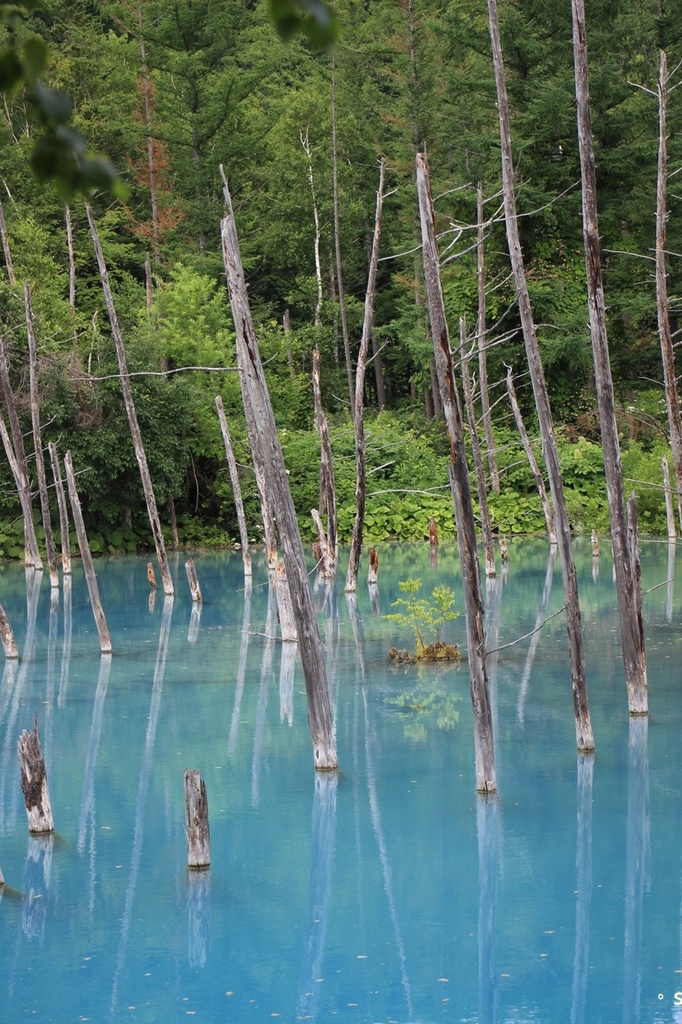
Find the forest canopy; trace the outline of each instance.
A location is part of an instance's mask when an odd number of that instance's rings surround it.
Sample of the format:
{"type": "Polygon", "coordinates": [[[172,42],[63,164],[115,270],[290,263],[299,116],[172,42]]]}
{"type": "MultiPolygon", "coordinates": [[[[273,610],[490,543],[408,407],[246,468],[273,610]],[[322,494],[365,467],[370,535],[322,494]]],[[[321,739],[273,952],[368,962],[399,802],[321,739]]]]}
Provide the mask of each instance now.
{"type": "MultiPolygon", "coordinates": [[[[253,536],[259,517],[235,366],[234,340],[221,256],[222,164],[231,187],[254,315],[299,517],[310,537],[309,510],[318,502],[319,454],[310,381],[313,349],[321,351],[323,400],[331,426],[342,537],[350,531],[353,509],[353,431],[335,249],[333,184],[336,177],[351,371],[359,348],[380,158],[386,158],[387,175],[371,361],[364,390],[368,419],[368,538],[424,536],[434,515],[446,532],[453,529],[447,486],[447,443],[434,384],[422,278],[413,158],[419,149],[428,154],[436,203],[445,303],[452,326],[463,316],[473,336],[477,318],[477,194],[480,184],[484,214],[488,375],[503,486],[491,498],[493,525],[500,533],[543,529],[542,513],[506,401],[506,366],[513,366],[520,404],[531,435],[536,431],[504,231],[496,99],[485,0],[339,0],[328,32],[338,36],[330,51],[312,44],[331,40],[294,32],[280,39],[272,20],[303,9],[256,0],[46,0],[40,5],[1,5],[0,47],[14,49],[29,71],[0,85],[0,188],[4,222],[0,322],[20,415],[30,430],[23,282],[31,282],[38,348],[43,439],[72,451],[90,529],[103,550],[132,549],[149,540],[141,486],[121,398],[117,364],[80,189],[90,189],[128,356],[140,425],[160,508],[172,497],[184,543],[229,542],[238,536],[214,398],[221,393],[235,441],[253,536]],[[83,139],[79,174],[68,189],[32,172],[36,155],[59,139],[83,139]],[[111,196],[113,166],[124,187],[111,196]],[[50,104],[49,97],[69,96],[69,107],[50,104]],[[35,111],[41,96],[54,120],[35,111]]],[[[586,299],[570,4],[562,0],[508,0],[499,6],[512,118],[512,140],[522,246],[560,445],[572,525],[578,529],[607,528],[586,299]]],[[[626,476],[637,488],[642,530],[665,528],[659,463],[668,446],[653,264],[658,146],[657,79],[661,47],[672,70],[682,57],[682,25],[670,2],[598,0],[587,5],[592,108],[608,329],[626,476]]],[[[682,164],[682,90],[669,96],[668,284],[673,332],[679,328],[681,226],[674,174],[682,164]]],[[[0,470],[1,552],[16,553],[18,503],[8,466],[0,470]]]]}

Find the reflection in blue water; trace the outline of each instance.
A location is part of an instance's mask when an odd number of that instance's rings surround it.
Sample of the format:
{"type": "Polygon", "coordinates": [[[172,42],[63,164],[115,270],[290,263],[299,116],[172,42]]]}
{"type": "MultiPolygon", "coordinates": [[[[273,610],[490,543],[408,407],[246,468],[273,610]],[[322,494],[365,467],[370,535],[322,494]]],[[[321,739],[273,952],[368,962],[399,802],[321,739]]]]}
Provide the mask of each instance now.
{"type": "MultiPolygon", "coordinates": [[[[674,545],[644,543],[642,565],[651,716],[628,717],[611,562],[605,543],[594,566],[589,541],[576,543],[596,756],[576,756],[569,663],[560,585],[546,543],[526,540],[512,545],[508,572],[487,584],[486,623],[500,793],[488,799],[476,795],[467,667],[440,669],[392,668],[386,650],[409,643],[384,618],[403,578],[421,575],[427,593],[436,582],[452,584],[464,609],[454,543],[431,558],[428,546],[384,546],[378,588],[345,598],[340,584],[316,581],[315,599],[327,660],[341,772],[315,775],[306,718],[304,681],[294,644],[281,644],[265,561],[255,561],[253,588],[245,589],[240,555],[208,555],[195,559],[204,601],[197,615],[178,560],[176,599],[150,601],[145,560],[104,559],[96,567],[115,654],[101,657],[81,568],[75,564],[72,587],[51,603],[48,578],[11,565],[0,570],[0,601],[10,615],[22,656],[18,665],[6,663],[0,684],[0,863],[7,885],[0,899],[0,1021],[81,1021],[200,1022],[340,1021],[362,1024],[449,1021],[655,1024],[682,1019],[682,885],[682,609],[674,545]],[[15,742],[37,712],[44,746],[57,836],[29,838],[19,783],[15,742]],[[210,872],[187,874],[184,830],[183,769],[199,768],[208,786],[212,861],[210,872]]],[[[449,640],[465,644],[464,616],[449,625],[449,640]]]]}

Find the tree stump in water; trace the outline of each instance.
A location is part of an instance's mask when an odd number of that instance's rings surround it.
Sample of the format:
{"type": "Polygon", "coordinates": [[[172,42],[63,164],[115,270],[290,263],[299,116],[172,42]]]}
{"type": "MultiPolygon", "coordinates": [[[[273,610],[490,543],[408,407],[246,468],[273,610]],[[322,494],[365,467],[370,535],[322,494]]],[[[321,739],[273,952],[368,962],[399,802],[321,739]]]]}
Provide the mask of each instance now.
{"type": "Polygon", "coordinates": [[[199,771],[200,770],[185,770],[184,775],[185,806],[186,814],[186,832],[188,852],[188,867],[192,869],[202,869],[210,867],[210,834],[206,788],[199,771]]]}
{"type": "Polygon", "coordinates": [[[202,603],[202,595],[194,563],[192,559],[190,559],[185,563],[185,567],[193,601],[197,603],[202,603]]]}
{"type": "Polygon", "coordinates": [[[7,659],[19,659],[19,653],[11,625],[5,611],[4,607],[0,604],[0,639],[7,659]]]}
{"type": "Polygon", "coordinates": [[[28,817],[29,832],[33,834],[42,834],[54,832],[54,828],[52,812],[47,783],[45,764],[41,749],[37,718],[36,714],[33,732],[23,731],[18,742],[18,748],[21,777],[21,785],[28,817]]]}
{"type": "Polygon", "coordinates": [[[369,552],[369,565],[367,581],[368,585],[375,585],[378,579],[379,563],[378,555],[376,550],[373,546],[369,552]]]}
{"type": "Polygon", "coordinates": [[[147,565],[147,575],[151,590],[156,590],[157,586],[153,564],[154,563],[150,562],[147,565]]]}

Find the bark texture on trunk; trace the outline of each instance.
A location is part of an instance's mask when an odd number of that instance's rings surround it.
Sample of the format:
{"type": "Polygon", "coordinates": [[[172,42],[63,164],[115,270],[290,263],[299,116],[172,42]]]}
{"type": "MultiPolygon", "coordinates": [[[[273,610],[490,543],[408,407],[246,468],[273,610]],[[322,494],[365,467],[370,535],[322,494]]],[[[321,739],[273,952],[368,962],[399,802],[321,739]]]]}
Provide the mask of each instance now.
{"type": "Polygon", "coordinates": [[[596,173],[590,107],[584,3],[580,0],[572,0],[574,61],[582,187],[583,227],[588,299],[595,379],[604,461],[621,628],[622,645],[629,710],[632,714],[646,714],[648,710],[647,681],[644,639],[641,618],[638,614],[635,580],[636,568],[632,563],[629,545],[620,449],[606,327],[606,315],[602,277],[597,208],[596,173]]]}
{"type": "Polygon", "coordinates": [[[422,236],[425,282],[436,364],[444,413],[450,439],[450,479],[457,525],[457,538],[464,588],[468,654],[474,723],[476,784],[478,792],[495,792],[496,784],[492,714],[486,667],[486,652],[483,620],[484,612],[473,510],[464,446],[463,424],[454,375],[441,281],[428,165],[423,154],[417,154],[417,180],[422,236]]]}
{"type": "Polygon", "coordinates": [[[210,849],[210,829],[206,786],[198,769],[193,770],[185,770],[184,777],[186,832],[188,855],[188,867],[192,869],[204,869],[209,867],[211,862],[210,849]]]}
{"type": "Polygon", "coordinates": [[[21,779],[21,785],[27,813],[29,832],[33,834],[45,834],[54,832],[53,816],[48,788],[44,757],[41,748],[37,717],[36,715],[33,731],[24,730],[18,741],[18,751],[21,779]]]}
{"type": "Polygon", "coordinates": [[[303,548],[270,398],[267,388],[251,313],[240,255],[236,225],[228,188],[225,183],[225,198],[228,211],[222,222],[223,252],[242,377],[260,431],[265,468],[273,499],[288,581],[291,593],[299,639],[308,700],[308,717],[316,770],[335,770],[338,765],[328,685],[322,647],[303,548]]]}
{"type": "Polygon", "coordinates": [[[559,458],[554,432],[552,415],[527,284],[518,228],[511,144],[509,109],[504,66],[500,40],[496,0],[488,0],[489,23],[497,94],[506,233],[526,352],[542,439],[543,451],[554,509],[558,544],[562,567],[571,670],[577,747],[581,752],[595,749],[589,712],[581,615],[579,603],[576,572],[559,458]]]}
{"type": "Polygon", "coordinates": [[[366,496],[366,480],[364,418],[364,389],[366,364],[373,324],[374,306],[383,203],[385,168],[385,162],[382,158],[380,165],[379,185],[377,195],[374,230],[365,302],[363,328],[356,369],[355,390],[353,405],[353,417],[355,437],[356,463],[355,515],[345,587],[346,593],[356,590],[362,544],[366,496]]]}

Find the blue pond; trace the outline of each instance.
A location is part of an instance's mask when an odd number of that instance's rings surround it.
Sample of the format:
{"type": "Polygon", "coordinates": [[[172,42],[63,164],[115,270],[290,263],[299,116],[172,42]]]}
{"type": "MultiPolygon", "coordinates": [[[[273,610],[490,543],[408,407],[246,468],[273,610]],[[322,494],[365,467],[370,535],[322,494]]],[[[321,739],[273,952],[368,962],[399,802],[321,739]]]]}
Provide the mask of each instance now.
{"type": "MultiPolygon", "coordinates": [[[[452,586],[464,611],[455,544],[442,545],[435,565],[426,545],[380,547],[379,590],[371,595],[364,583],[350,604],[340,582],[315,588],[326,653],[341,770],[337,775],[315,775],[300,660],[279,640],[264,562],[256,559],[252,592],[245,592],[239,555],[199,555],[195,561],[205,599],[193,613],[182,561],[176,562],[177,597],[150,601],[145,560],[113,559],[97,562],[99,585],[114,647],[113,657],[101,657],[80,564],[75,565],[71,590],[51,602],[49,581],[7,565],[0,572],[0,595],[23,655],[17,666],[7,663],[0,687],[0,864],[7,884],[0,902],[0,1020],[3,1024],[93,1021],[181,1022],[341,1021],[362,1024],[421,1022],[682,1022],[682,571],[674,544],[642,543],[650,718],[628,718],[609,544],[594,565],[589,540],[576,543],[596,757],[577,757],[560,570],[543,541],[513,542],[508,570],[487,585],[488,664],[494,707],[499,795],[488,800],[475,794],[473,739],[467,668],[392,668],[386,651],[411,639],[386,619],[402,578],[419,576],[428,595],[437,582],[452,586]],[[16,740],[38,715],[57,833],[52,839],[30,839],[19,783],[16,740]],[[186,873],[183,769],[199,768],[207,784],[213,861],[209,873],[186,873]]],[[[464,615],[446,626],[447,639],[465,645],[464,615]]]]}

